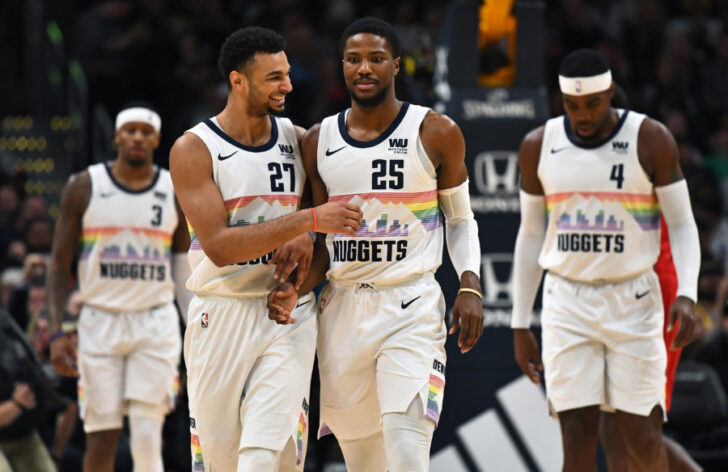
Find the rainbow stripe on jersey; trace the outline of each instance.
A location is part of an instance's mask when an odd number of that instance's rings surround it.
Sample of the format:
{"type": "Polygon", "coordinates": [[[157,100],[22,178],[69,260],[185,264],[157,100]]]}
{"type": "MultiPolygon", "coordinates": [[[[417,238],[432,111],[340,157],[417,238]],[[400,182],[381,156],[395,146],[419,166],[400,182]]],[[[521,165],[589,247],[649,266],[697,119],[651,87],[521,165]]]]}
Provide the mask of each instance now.
{"type": "MultiPolygon", "coordinates": [[[[614,192],[563,192],[546,195],[546,201],[547,217],[549,217],[555,205],[562,204],[574,195],[578,195],[585,199],[593,198],[603,203],[612,202],[619,203],[632,217],[643,231],[654,231],[660,228],[660,207],[655,194],[645,194],[614,192]]],[[[594,222],[588,222],[578,209],[575,215],[564,213],[560,215],[556,226],[560,229],[568,229],[606,231],[623,231],[623,222],[617,221],[613,215],[605,215],[602,211],[596,217],[594,222]]]]}
{"type": "MultiPolygon", "coordinates": [[[[233,198],[224,202],[230,226],[241,226],[259,223],[266,221],[266,215],[249,216],[247,214],[245,218],[237,218],[237,213],[256,202],[264,202],[268,206],[263,208],[278,210],[274,214],[278,217],[283,214],[290,213],[299,210],[301,197],[297,195],[257,195],[253,196],[246,196],[233,198]]],[[[190,250],[202,250],[201,246],[196,237],[196,233],[188,221],[188,230],[191,241],[190,250]]]]}
{"type": "MultiPolygon", "coordinates": [[[[402,205],[407,208],[421,224],[425,231],[430,232],[435,230],[442,226],[442,219],[440,215],[437,189],[423,192],[380,192],[338,195],[329,197],[329,201],[344,201],[348,202],[357,196],[365,201],[367,205],[372,205],[377,202],[394,210],[397,206],[402,205]]],[[[372,232],[364,220],[358,232],[356,237],[383,237],[408,236],[409,224],[394,220],[390,226],[388,220],[389,214],[383,213],[374,221],[375,228],[372,232]]]]}
{"type": "Polygon", "coordinates": [[[115,243],[105,247],[99,256],[105,260],[113,260],[155,262],[167,261],[171,258],[172,234],[159,230],[135,227],[93,227],[83,229],[80,241],[81,246],[80,255],[81,260],[87,259],[95,246],[104,239],[108,239],[125,232],[130,232],[142,235],[151,240],[152,244],[139,249],[128,243],[124,249],[115,243]],[[159,251],[158,247],[162,247],[162,252],[159,251]]]}

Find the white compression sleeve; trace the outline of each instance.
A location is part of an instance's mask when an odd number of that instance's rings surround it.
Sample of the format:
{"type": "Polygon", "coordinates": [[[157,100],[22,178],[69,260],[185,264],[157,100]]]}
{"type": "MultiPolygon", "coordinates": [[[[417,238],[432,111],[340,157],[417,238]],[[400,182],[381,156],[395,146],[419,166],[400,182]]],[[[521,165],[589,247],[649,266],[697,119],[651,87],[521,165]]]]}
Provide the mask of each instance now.
{"type": "Polygon", "coordinates": [[[684,179],[668,185],[654,188],[667,225],[671,249],[678,280],[677,296],[685,296],[693,301],[697,301],[697,283],[700,269],[701,253],[698,232],[694,217],[692,212],[687,184],[684,179]]]}
{"type": "Polygon", "coordinates": [[[514,253],[513,285],[513,311],[511,323],[511,328],[530,328],[533,305],[543,271],[538,262],[538,258],[545,238],[546,230],[546,216],[545,197],[541,195],[533,195],[520,190],[520,199],[521,222],[517,236],[514,253]]]}
{"type": "Polygon", "coordinates": [[[480,277],[481,252],[478,234],[478,228],[471,209],[469,191],[469,180],[455,187],[438,191],[439,201],[446,219],[447,230],[446,235],[448,252],[459,279],[464,271],[471,271],[480,277]]]}
{"type": "Polygon", "coordinates": [[[185,286],[187,280],[191,273],[191,269],[188,260],[187,253],[175,253],[173,260],[173,278],[175,285],[175,295],[180,312],[185,323],[187,322],[187,312],[189,304],[194,294],[189,290],[185,286]]]}

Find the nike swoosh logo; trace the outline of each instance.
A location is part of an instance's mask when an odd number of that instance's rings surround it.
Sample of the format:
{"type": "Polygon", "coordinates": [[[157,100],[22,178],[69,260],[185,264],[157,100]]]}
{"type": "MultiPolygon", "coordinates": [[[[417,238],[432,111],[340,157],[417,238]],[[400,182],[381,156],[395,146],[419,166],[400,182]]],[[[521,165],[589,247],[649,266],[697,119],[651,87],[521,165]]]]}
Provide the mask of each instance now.
{"type": "Polygon", "coordinates": [[[103,198],[108,198],[114,195],[114,192],[110,192],[108,193],[100,193],[100,197],[103,198]]]}
{"type": "Polygon", "coordinates": [[[326,150],[325,154],[326,156],[330,156],[340,151],[346,147],[347,147],[346,145],[338,149],[332,151],[328,149],[326,150]]]}
{"type": "Polygon", "coordinates": [[[403,301],[402,300],[401,307],[403,309],[405,309],[414,302],[420,298],[422,297],[420,296],[419,296],[415,298],[406,303],[403,301]]]}
{"type": "Polygon", "coordinates": [[[558,149],[552,148],[550,152],[553,154],[560,152],[569,148],[571,146],[566,146],[558,149]]]}
{"type": "Polygon", "coordinates": [[[643,293],[636,293],[635,297],[636,299],[640,299],[647,295],[652,290],[648,290],[643,293]]]}
{"type": "Polygon", "coordinates": [[[302,303],[296,303],[298,304],[294,307],[297,308],[298,308],[307,304],[311,302],[311,300],[307,300],[309,301],[306,301],[302,303]]]}
{"type": "Polygon", "coordinates": [[[226,156],[222,156],[221,154],[218,154],[218,160],[222,161],[227,159],[231,157],[239,151],[234,151],[234,152],[226,156]]]}

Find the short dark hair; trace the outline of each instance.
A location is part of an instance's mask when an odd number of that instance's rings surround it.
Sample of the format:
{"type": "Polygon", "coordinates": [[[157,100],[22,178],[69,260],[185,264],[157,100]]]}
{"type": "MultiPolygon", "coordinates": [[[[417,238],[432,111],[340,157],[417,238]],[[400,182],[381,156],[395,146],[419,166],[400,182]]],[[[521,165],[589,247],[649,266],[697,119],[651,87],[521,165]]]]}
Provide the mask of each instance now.
{"type": "Polygon", "coordinates": [[[609,64],[605,56],[598,51],[593,49],[578,49],[567,55],[561,62],[559,69],[559,75],[566,77],[589,77],[601,74],[606,72],[610,69],[609,64]]]}
{"type": "Polygon", "coordinates": [[[351,37],[360,33],[370,33],[381,37],[387,40],[393,57],[395,58],[400,57],[401,49],[399,36],[393,26],[387,22],[373,17],[363,17],[353,22],[346,28],[341,37],[339,47],[342,57],[346,41],[351,37]]]}
{"type": "Polygon", "coordinates": [[[286,46],[285,39],[275,31],[265,28],[254,26],[238,29],[227,37],[221,47],[217,63],[218,69],[229,89],[230,88],[229,77],[230,72],[234,70],[238,71],[247,65],[256,53],[269,53],[273,54],[283,51],[286,46]]]}

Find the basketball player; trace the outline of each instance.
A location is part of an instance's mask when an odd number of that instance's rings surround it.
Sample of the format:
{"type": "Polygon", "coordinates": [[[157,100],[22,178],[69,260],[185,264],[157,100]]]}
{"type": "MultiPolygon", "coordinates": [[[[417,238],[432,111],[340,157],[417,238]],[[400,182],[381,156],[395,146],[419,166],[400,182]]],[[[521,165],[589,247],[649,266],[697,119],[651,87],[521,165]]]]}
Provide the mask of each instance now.
{"type": "Polygon", "coordinates": [[[193,234],[189,255],[192,272],[187,285],[195,294],[190,306],[184,349],[188,381],[193,470],[244,471],[303,470],[308,422],[308,396],[317,332],[313,294],[303,297],[294,313],[299,322],[285,327],[267,319],[266,298],[274,284],[273,250],[289,254],[278,277],[287,280],[290,267],[310,257],[313,246],[310,231],[354,235],[358,229],[362,213],[356,205],[337,202],[298,212],[305,180],[299,149],[299,138],[303,131],[284,118],[273,116],[284,112],[285,96],[292,90],[283,37],[270,30],[253,26],[235,31],[223,43],[217,65],[228,86],[228,103],[221,113],[193,127],[175,142],[170,155],[172,177],[193,234]],[[307,250],[289,250],[293,246],[307,250]]]}
{"type": "Polygon", "coordinates": [[[118,148],[116,160],[96,164],[70,178],[62,193],[61,209],[54,236],[51,270],[48,275],[52,364],[60,375],[79,376],[79,408],[86,434],[85,471],[111,471],[124,415],[130,416],[131,450],[135,470],[162,472],[161,437],[163,419],[175,402],[181,344],[177,311],[173,303],[176,287],[178,303],[183,307],[189,301],[183,283],[190,271],[185,252],[189,246],[189,239],[168,172],[153,165],[153,153],[159,144],[161,124],[160,116],[146,104],[128,106],[116,116],[115,144],[118,148]],[[60,328],[68,295],[71,265],[80,241],[78,281],[84,304],[78,324],[78,359],[73,343],[60,328]]]}
{"type": "MultiPolygon", "coordinates": [[[[472,349],[484,329],[479,274],[481,256],[476,224],[470,207],[464,141],[459,127],[448,117],[395,98],[394,81],[400,67],[398,36],[391,25],[375,18],[363,18],[349,25],[341,39],[344,78],[352,98],[350,109],[325,119],[306,133],[302,142],[306,171],[312,185],[314,203],[345,201],[361,205],[365,217],[357,234],[330,234],[325,241],[329,257],[319,268],[317,259],[307,282],[313,285],[323,278],[323,268],[330,283],[321,294],[317,352],[321,381],[321,435],[333,432],[340,443],[349,472],[428,471],[431,437],[440,416],[445,382],[445,302],[434,274],[441,263],[443,236],[440,208],[446,217],[448,250],[462,285],[454,302],[451,334],[461,327],[458,343],[463,353],[472,349]]],[[[272,317],[285,324],[296,297],[289,284],[271,295],[272,317]]]]}
{"type": "Polygon", "coordinates": [[[561,424],[564,448],[564,470],[593,470],[597,442],[600,406],[615,411],[615,423],[627,446],[630,468],[637,470],[667,470],[667,459],[661,438],[664,404],[666,356],[663,338],[663,304],[658,281],[652,269],[659,255],[661,210],[668,227],[678,281],[677,296],[670,310],[670,325],[680,324],[672,346],[680,348],[691,341],[696,320],[693,307],[696,297],[700,255],[697,230],[691,210],[687,186],[679,168],[677,148],[671,134],[659,123],[633,111],[611,108],[610,101],[615,89],[606,59],[595,50],[578,50],[565,57],[560,66],[559,79],[566,115],[551,120],[527,135],[518,154],[521,173],[521,223],[515,247],[513,320],[515,355],[520,368],[535,382],[540,381],[538,371],[544,368],[548,399],[561,424]],[[539,356],[536,341],[529,329],[533,302],[543,269],[547,269],[542,309],[543,365],[539,356]]]}

